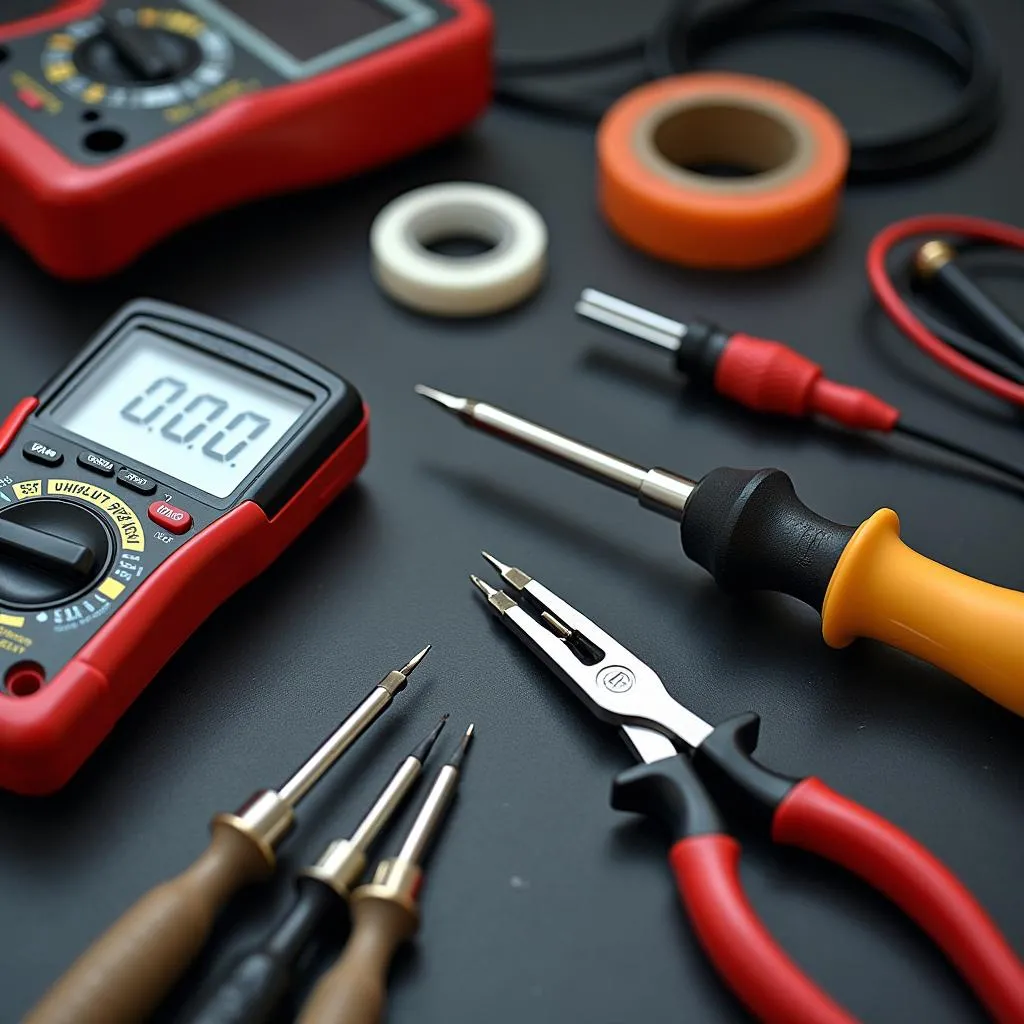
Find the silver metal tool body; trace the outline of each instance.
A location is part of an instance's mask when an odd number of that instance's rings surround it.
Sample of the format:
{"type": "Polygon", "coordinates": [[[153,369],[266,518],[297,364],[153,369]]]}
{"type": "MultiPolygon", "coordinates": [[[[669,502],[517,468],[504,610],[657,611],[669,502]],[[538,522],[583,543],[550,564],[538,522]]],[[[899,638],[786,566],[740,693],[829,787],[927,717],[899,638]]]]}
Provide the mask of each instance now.
{"type": "Polygon", "coordinates": [[[581,316],[672,352],[677,352],[689,329],[687,325],[597,290],[586,288],[575,306],[575,312],[581,316]]]}
{"type": "Polygon", "coordinates": [[[557,464],[636,498],[642,506],[676,521],[681,520],[686,504],[696,485],[694,481],[660,468],[649,469],[592,447],[487,403],[453,395],[422,385],[416,385],[416,392],[457,416],[465,423],[557,464]]]}
{"type": "Polygon", "coordinates": [[[477,576],[470,577],[505,625],[562,679],[599,719],[621,727],[626,741],[638,759],[648,763],[678,754],[677,743],[693,751],[713,731],[712,726],[671,697],[656,671],[568,603],[533,578],[485,553],[484,557],[501,573],[503,579],[524,595],[525,603],[539,614],[539,619],[504,592],[491,587],[477,576]],[[592,651],[596,661],[581,657],[581,645],[573,642],[578,638],[592,651]]]}

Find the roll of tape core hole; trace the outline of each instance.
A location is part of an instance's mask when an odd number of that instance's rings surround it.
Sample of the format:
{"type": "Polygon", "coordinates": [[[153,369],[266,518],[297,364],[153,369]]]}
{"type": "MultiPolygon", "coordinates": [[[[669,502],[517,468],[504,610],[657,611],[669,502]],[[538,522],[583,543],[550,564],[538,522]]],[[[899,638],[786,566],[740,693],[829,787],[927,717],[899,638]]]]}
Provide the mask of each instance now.
{"type": "Polygon", "coordinates": [[[811,248],[825,237],[835,220],[849,158],[849,146],[839,121],[821,104],[787,85],[744,75],[709,72],[666,79],[640,87],[619,100],[603,119],[598,134],[599,200],[606,220],[625,241],[657,257],[690,266],[709,268],[747,268],[783,262],[811,248]],[[716,168],[730,172],[726,176],[706,172],[716,168]]]}
{"type": "Polygon", "coordinates": [[[477,316],[499,312],[524,300],[539,287],[546,265],[547,231],[541,216],[524,200],[499,188],[473,183],[448,183],[420,188],[395,199],[379,213],[370,231],[374,275],[381,287],[397,301],[417,311],[442,316],[477,316]]]}
{"type": "Polygon", "coordinates": [[[682,101],[675,110],[652,113],[649,124],[642,124],[637,137],[638,150],[665,174],[681,176],[689,186],[727,193],[765,187],[767,176],[783,180],[804,168],[813,149],[813,141],[798,121],[774,109],[723,102],[682,101]]]}

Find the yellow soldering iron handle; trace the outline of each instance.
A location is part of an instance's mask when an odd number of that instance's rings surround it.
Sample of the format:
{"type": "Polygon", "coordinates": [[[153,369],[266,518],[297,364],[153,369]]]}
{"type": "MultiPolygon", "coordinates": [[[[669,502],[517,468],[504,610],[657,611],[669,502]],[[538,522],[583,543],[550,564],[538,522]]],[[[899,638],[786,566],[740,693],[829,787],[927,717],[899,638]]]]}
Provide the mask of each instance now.
{"type": "Polygon", "coordinates": [[[871,637],[912,654],[947,671],[1017,714],[1024,716],[1024,594],[982,582],[923,557],[900,541],[898,516],[891,510],[882,508],[861,525],[843,550],[829,583],[822,608],[823,637],[830,646],[842,647],[858,637],[871,637]]]}
{"type": "Polygon", "coordinates": [[[870,637],[913,654],[953,674],[1012,711],[1024,716],[1024,594],[973,579],[929,560],[906,547],[899,538],[899,520],[894,512],[884,508],[855,528],[824,518],[798,498],[791,479],[782,470],[720,467],[703,476],[688,497],[681,522],[681,539],[685,554],[708,570],[720,585],[734,592],[766,590],[789,594],[821,612],[825,642],[840,648],[858,637],[870,637]]]}

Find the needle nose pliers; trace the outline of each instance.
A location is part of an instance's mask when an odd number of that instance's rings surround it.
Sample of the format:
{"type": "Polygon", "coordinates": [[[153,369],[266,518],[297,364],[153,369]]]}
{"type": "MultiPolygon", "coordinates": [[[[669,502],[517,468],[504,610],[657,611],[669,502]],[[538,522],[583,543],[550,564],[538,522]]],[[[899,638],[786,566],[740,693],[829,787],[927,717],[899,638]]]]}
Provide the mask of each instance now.
{"type": "Polygon", "coordinates": [[[564,600],[520,570],[484,554],[506,583],[523,596],[521,603],[475,576],[471,577],[503,624],[552,669],[599,719],[621,727],[625,741],[641,764],[617,776],[612,788],[612,806],[658,819],[674,837],[668,859],[681,897],[702,946],[728,985],[751,1012],[770,1024],[857,1024],[854,1018],[802,972],[773,939],[747,899],[739,878],[740,845],[727,829],[722,810],[743,812],[777,842],[813,852],[860,876],[913,919],[945,953],[996,1021],[1006,1024],[1024,1023],[1024,965],[972,894],[936,857],[894,825],[837,793],[816,778],[791,778],[772,771],[753,759],[761,720],[755,713],[740,714],[713,727],[673,698],[655,671],[564,600]]]}

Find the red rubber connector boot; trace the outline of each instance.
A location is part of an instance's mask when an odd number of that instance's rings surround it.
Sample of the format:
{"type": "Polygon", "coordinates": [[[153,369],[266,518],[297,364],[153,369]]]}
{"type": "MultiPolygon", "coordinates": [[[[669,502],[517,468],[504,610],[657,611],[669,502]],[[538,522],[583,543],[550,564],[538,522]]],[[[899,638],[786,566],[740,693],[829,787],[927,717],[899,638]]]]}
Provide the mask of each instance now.
{"type": "Polygon", "coordinates": [[[729,337],[715,368],[713,383],[717,392],[755,411],[797,417],[819,415],[852,429],[890,432],[900,418],[899,410],[869,392],[825,379],[821,367],[784,344],[742,334],[734,334],[729,337]]]}

